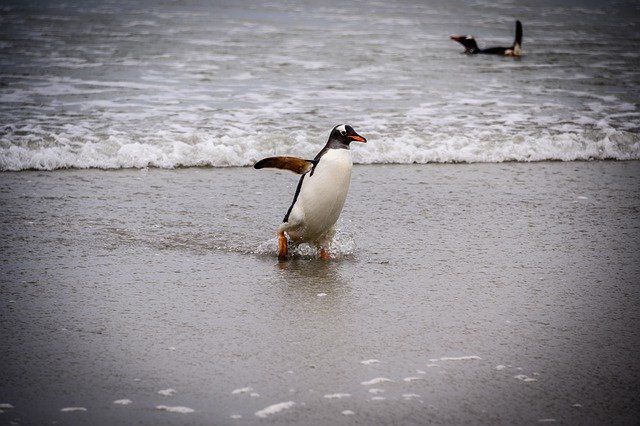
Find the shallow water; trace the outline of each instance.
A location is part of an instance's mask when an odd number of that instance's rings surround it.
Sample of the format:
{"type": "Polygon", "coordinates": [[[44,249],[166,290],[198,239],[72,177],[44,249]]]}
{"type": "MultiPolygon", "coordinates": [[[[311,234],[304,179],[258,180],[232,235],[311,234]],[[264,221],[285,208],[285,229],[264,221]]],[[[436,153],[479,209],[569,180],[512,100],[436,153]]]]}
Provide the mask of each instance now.
{"type": "Polygon", "coordinates": [[[353,153],[358,163],[476,162],[640,158],[640,82],[637,21],[640,14],[638,2],[541,2],[529,6],[491,2],[346,2],[156,2],[86,1],[80,6],[70,3],[19,0],[2,2],[0,23],[0,170],[77,168],[166,167],[201,165],[226,166],[248,165],[265,156],[286,153],[310,158],[320,149],[332,127],[346,121],[369,139],[370,145],[353,153]],[[462,47],[448,38],[452,33],[475,35],[481,46],[508,45],[513,41],[515,19],[524,22],[524,56],[520,59],[461,55],[462,47]]]}
{"type": "Polygon", "coordinates": [[[71,170],[0,173],[0,360],[0,423],[181,424],[258,424],[266,421],[287,424],[420,424],[634,423],[639,417],[640,366],[635,355],[640,341],[639,162],[528,162],[551,159],[640,159],[638,2],[552,2],[526,6],[492,2],[373,2],[188,2],[104,1],[75,4],[40,1],[4,1],[0,7],[0,170],[87,168],[127,170],[71,170]],[[357,165],[330,263],[320,262],[310,248],[300,247],[289,262],[276,261],[274,232],[290,204],[297,180],[291,174],[236,168],[271,154],[316,155],[333,125],[349,121],[370,143],[352,148],[357,165]],[[448,38],[451,33],[472,33],[482,46],[510,44],[515,18],[524,22],[524,56],[520,60],[492,57],[468,57],[448,38]],[[406,163],[484,162],[501,164],[406,165],[406,163]]]}
{"type": "Polygon", "coordinates": [[[0,404],[12,404],[0,414],[1,423],[19,419],[25,424],[59,422],[102,424],[262,424],[265,420],[281,424],[524,424],[553,419],[560,424],[631,423],[638,418],[639,365],[635,352],[640,342],[639,233],[639,162],[557,162],[418,166],[355,166],[351,191],[340,224],[343,241],[354,244],[326,263],[303,253],[282,264],[268,248],[295,188],[295,176],[243,168],[209,169],[29,172],[5,173],[0,180],[0,258],[2,274],[0,306],[1,357],[0,404]],[[129,398],[128,405],[113,402],[129,398]]]}

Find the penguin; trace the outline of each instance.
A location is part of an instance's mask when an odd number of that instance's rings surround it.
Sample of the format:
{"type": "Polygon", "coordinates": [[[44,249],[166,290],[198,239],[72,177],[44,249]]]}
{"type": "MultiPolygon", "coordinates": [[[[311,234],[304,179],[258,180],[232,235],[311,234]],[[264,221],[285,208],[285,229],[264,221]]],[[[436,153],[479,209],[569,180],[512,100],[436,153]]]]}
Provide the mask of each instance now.
{"type": "Polygon", "coordinates": [[[521,56],[522,37],[523,33],[521,21],[517,20],[516,23],[516,29],[515,40],[511,47],[494,47],[483,49],[478,48],[477,44],[473,36],[466,35],[464,36],[451,36],[450,38],[462,44],[465,48],[464,54],[492,54],[517,57],[521,56]]]}
{"type": "Polygon", "coordinates": [[[358,134],[350,125],[340,124],[333,128],[325,145],[312,161],[290,156],[269,157],[255,163],[254,169],[273,168],[288,170],[301,175],[291,204],[277,232],[278,238],[278,257],[282,260],[287,258],[289,240],[294,243],[309,243],[320,250],[320,258],[328,261],[331,257],[329,250],[335,231],[335,226],[344,205],[349,188],[352,166],[350,143],[355,142],[367,143],[366,139],[358,134]]]}

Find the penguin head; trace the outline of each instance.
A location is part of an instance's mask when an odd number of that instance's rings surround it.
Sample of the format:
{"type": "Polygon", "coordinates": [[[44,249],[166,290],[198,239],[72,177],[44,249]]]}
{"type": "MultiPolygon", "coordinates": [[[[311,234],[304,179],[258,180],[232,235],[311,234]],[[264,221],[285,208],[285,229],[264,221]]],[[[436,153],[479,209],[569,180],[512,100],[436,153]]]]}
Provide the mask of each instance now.
{"type": "Polygon", "coordinates": [[[365,143],[367,142],[365,138],[361,136],[350,126],[345,124],[341,124],[333,128],[333,129],[329,137],[328,143],[336,147],[344,147],[348,148],[350,143],[353,141],[365,143]]]}
{"type": "Polygon", "coordinates": [[[459,42],[461,44],[465,47],[465,53],[474,53],[478,48],[477,44],[473,36],[466,35],[462,36],[453,35],[450,38],[455,41],[459,42]]]}

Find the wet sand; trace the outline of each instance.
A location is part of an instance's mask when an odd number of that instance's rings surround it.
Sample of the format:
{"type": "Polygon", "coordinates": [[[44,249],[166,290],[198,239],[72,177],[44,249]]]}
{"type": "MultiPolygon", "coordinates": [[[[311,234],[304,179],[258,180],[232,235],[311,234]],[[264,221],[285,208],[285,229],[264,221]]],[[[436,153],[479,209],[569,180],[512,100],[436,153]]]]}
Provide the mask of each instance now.
{"type": "Polygon", "coordinates": [[[25,172],[0,174],[1,237],[0,326],[1,337],[0,424],[239,424],[527,424],[552,421],[565,424],[632,424],[640,420],[640,181],[640,162],[556,162],[396,166],[355,166],[334,261],[322,262],[304,253],[285,263],[276,260],[274,231],[289,205],[296,183],[296,176],[247,168],[151,170],[25,172]],[[156,407],[185,407],[173,412],[156,407]]]}

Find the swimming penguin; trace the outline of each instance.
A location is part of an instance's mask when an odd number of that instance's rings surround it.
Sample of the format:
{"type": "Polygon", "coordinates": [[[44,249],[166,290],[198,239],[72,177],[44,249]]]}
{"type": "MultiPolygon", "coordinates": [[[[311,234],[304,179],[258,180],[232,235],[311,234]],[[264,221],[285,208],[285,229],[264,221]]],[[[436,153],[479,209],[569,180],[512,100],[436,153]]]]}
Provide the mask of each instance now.
{"type": "Polygon", "coordinates": [[[517,57],[521,56],[522,37],[523,33],[521,21],[517,20],[516,23],[516,33],[514,42],[511,47],[493,47],[485,49],[479,49],[475,40],[472,36],[467,35],[463,36],[451,36],[450,38],[462,44],[465,48],[465,54],[494,54],[508,56],[513,56],[517,57]]]}
{"type": "Polygon", "coordinates": [[[301,175],[292,203],[285,216],[283,222],[278,229],[278,257],[285,260],[288,250],[288,239],[295,243],[305,242],[314,245],[320,249],[320,258],[324,260],[330,259],[329,247],[335,232],[335,225],[341,213],[349,189],[352,166],[350,143],[353,141],[366,143],[366,139],[360,135],[349,125],[342,124],[333,128],[326,144],[312,161],[288,156],[271,157],[260,160],[253,167],[257,169],[274,168],[289,170],[301,175]]]}

